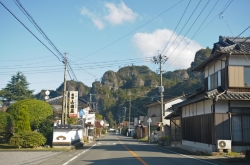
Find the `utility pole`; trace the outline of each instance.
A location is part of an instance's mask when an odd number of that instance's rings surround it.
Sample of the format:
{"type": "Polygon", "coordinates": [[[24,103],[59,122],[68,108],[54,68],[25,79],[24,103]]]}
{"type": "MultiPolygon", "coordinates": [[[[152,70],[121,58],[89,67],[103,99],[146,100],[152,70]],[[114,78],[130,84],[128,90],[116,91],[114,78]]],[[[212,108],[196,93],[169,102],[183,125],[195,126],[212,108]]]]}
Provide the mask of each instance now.
{"type": "Polygon", "coordinates": [[[129,134],[131,137],[130,132],[130,123],[131,109],[131,96],[129,101],[128,99],[129,103],[129,134]]]}
{"type": "Polygon", "coordinates": [[[162,63],[164,63],[169,59],[165,56],[162,56],[160,53],[158,56],[154,56],[153,58],[153,62],[156,64],[159,64],[160,66],[160,85],[159,89],[161,101],[161,135],[163,138],[163,128],[162,126],[164,118],[163,100],[163,97],[164,87],[162,83],[162,63]]]}
{"type": "MultiPolygon", "coordinates": [[[[90,109],[92,109],[92,104],[91,106],[92,102],[92,95],[97,95],[95,94],[91,94],[90,92],[90,109]]],[[[93,107],[93,109],[94,109],[94,108],[93,107]]]]}
{"type": "Polygon", "coordinates": [[[69,124],[67,123],[68,111],[68,91],[65,91],[66,95],[65,96],[65,101],[66,99],[65,104],[65,124],[69,124]]]}
{"type": "Polygon", "coordinates": [[[125,111],[124,121],[126,121],[126,109],[128,108],[124,107],[123,107],[125,111]]]}
{"type": "Polygon", "coordinates": [[[65,112],[66,106],[66,78],[67,74],[66,76],[67,72],[67,61],[66,54],[68,53],[64,53],[64,60],[63,62],[65,66],[64,73],[64,82],[63,95],[63,99],[62,110],[62,114],[61,123],[64,124],[65,124],[65,117],[67,114],[66,110],[65,112]]]}

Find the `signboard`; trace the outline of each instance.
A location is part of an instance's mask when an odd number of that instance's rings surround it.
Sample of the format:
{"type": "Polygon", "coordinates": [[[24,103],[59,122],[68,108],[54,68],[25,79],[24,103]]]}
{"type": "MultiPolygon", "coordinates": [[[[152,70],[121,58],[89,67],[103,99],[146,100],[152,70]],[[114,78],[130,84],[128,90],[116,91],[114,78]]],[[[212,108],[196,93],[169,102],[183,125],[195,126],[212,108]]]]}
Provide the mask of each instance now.
{"type": "Polygon", "coordinates": [[[69,117],[77,117],[78,113],[78,91],[70,91],[70,94],[69,98],[70,96],[69,103],[69,117]]]}

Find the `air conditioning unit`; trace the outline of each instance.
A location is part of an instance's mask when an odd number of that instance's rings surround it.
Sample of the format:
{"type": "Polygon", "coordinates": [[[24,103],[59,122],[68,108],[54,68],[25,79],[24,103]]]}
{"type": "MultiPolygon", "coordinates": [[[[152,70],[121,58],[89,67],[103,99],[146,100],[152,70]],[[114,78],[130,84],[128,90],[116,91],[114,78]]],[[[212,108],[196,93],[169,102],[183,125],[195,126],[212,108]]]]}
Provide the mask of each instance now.
{"type": "Polygon", "coordinates": [[[231,140],[217,140],[217,149],[223,150],[224,149],[231,149],[231,140]]]}

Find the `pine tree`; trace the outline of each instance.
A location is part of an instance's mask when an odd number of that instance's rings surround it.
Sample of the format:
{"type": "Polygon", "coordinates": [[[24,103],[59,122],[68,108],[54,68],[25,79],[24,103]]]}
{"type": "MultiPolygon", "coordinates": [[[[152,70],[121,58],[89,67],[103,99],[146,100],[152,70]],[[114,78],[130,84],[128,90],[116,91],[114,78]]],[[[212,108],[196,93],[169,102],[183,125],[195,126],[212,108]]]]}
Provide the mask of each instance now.
{"type": "Polygon", "coordinates": [[[12,76],[11,81],[9,81],[9,82],[4,89],[0,91],[0,96],[5,98],[10,101],[13,100],[21,100],[30,98],[34,98],[33,94],[32,96],[33,90],[29,90],[28,87],[29,83],[27,82],[26,78],[21,72],[17,72],[17,74],[12,76]]]}

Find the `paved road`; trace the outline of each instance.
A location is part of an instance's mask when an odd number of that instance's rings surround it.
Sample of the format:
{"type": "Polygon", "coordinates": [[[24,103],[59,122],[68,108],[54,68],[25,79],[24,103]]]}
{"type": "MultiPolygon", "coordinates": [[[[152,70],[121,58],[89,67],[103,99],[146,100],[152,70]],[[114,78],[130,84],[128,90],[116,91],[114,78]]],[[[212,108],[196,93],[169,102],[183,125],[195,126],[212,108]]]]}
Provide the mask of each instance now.
{"type": "MultiPolygon", "coordinates": [[[[221,165],[222,163],[207,159],[200,159],[200,157],[193,156],[181,154],[178,153],[178,150],[172,149],[164,149],[160,148],[155,145],[151,145],[146,143],[138,142],[140,141],[130,138],[132,137],[127,137],[119,135],[112,134],[108,134],[102,139],[94,143],[90,147],[79,150],[75,153],[71,157],[67,155],[63,162],[59,162],[56,164],[71,165],[163,165],[170,164],[177,165],[175,164],[182,165],[180,164],[187,165],[192,164],[192,165],[196,164],[201,165],[221,165]]],[[[47,163],[53,163],[48,161],[47,163]]]]}
{"type": "Polygon", "coordinates": [[[67,165],[167,165],[188,165],[190,164],[195,165],[225,165],[220,161],[209,159],[205,157],[196,156],[186,150],[182,150],[176,147],[170,147],[162,148],[151,144],[139,142],[138,140],[123,136],[110,133],[103,138],[95,142],[89,144],[76,150],[68,152],[53,152],[49,151],[43,152],[39,151],[21,152],[20,151],[0,152],[0,165],[67,165]]]}

